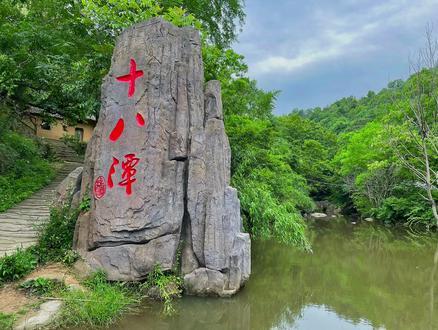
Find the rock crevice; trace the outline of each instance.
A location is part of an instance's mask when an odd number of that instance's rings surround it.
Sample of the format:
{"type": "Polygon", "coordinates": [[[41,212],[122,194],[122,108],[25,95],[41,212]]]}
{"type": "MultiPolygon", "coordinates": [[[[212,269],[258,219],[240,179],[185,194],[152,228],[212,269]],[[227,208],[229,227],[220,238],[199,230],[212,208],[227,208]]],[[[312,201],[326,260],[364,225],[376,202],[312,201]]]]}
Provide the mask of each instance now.
{"type": "Polygon", "coordinates": [[[242,231],[239,201],[236,190],[230,186],[230,147],[224,128],[220,85],[219,81],[210,81],[205,84],[199,34],[193,28],[179,28],[157,17],[147,22],[138,24],[124,31],[118,39],[114,52],[110,71],[102,84],[102,107],[94,135],[88,146],[82,179],[81,196],[91,196],[91,209],[79,216],[75,233],[75,247],[93,269],[104,268],[111,280],[141,280],[159,263],[164,270],[173,269],[180,263],[187,294],[201,295],[213,294],[223,296],[235,293],[250,276],[250,237],[242,231]],[[113,132],[121,119],[123,123],[122,132],[113,132]]]}

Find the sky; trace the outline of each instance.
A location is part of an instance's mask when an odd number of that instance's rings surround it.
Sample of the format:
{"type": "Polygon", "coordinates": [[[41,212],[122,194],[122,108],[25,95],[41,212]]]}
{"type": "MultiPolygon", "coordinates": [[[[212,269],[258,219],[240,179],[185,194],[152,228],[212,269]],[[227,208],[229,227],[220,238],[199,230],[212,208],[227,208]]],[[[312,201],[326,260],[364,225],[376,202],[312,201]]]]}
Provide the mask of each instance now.
{"type": "Polygon", "coordinates": [[[406,79],[409,75],[409,60],[414,59],[419,49],[424,45],[426,25],[433,24],[435,35],[438,35],[438,0],[383,0],[377,1],[355,0],[245,0],[247,18],[233,49],[240,54],[244,55],[249,67],[249,76],[257,80],[260,87],[266,90],[281,90],[276,103],[276,114],[288,113],[297,108],[302,109],[326,106],[343,97],[351,96],[362,97],[370,90],[378,91],[386,86],[388,82],[397,79],[406,79]]]}

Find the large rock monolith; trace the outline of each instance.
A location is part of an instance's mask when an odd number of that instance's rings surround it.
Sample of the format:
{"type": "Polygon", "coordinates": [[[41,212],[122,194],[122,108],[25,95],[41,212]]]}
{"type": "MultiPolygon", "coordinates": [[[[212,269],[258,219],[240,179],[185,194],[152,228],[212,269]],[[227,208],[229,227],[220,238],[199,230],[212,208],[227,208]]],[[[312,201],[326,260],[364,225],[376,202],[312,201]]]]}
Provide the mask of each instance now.
{"type": "Polygon", "coordinates": [[[91,209],[79,216],[75,233],[75,247],[92,269],[104,269],[111,280],[142,280],[158,263],[164,271],[181,267],[186,293],[200,295],[213,294],[223,296],[235,293],[250,276],[250,239],[248,234],[242,232],[239,201],[236,190],[230,186],[230,147],[224,128],[220,84],[216,81],[210,81],[205,84],[199,34],[194,28],[178,28],[158,17],[125,30],[118,39],[113,55],[111,68],[102,85],[102,106],[96,128],[87,149],[81,188],[81,197],[91,197],[91,209]]]}

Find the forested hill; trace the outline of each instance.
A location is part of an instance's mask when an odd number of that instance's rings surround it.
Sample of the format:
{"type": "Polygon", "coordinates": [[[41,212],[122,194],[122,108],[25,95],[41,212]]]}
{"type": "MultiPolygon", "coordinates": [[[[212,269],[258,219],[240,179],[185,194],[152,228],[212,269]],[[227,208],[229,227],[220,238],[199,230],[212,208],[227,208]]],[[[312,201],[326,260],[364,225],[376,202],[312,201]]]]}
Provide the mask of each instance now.
{"type": "Polygon", "coordinates": [[[405,84],[404,80],[396,80],[389,83],[387,87],[376,93],[370,90],[367,95],[358,99],[352,96],[343,98],[324,108],[317,107],[312,109],[298,111],[303,116],[317,122],[323,126],[337,133],[354,131],[360,129],[369,122],[382,117],[388,113],[388,109],[400,95],[405,84]]]}
{"type": "Polygon", "coordinates": [[[438,217],[436,212],[438,159],[437,143],[438,139],[438,68],[425,67],[412,75],[406,81],[398,80],[392,82],[378,93],[370,91],[366,96],[359,99],[352,97],[343,98],[322,109],[318,108],[296,111],[301,117],[313,122],[315,126],[336,134],[336,147],[329,152],[335,156],[320,160],[332,171],[330,177],[320,175],[314,176],[310,179],[324,182],[331,187],[329,194],[325,196],[362,217],[371,217],[387,224],[423,225],[426,229],[437,225],[438,217]]]}

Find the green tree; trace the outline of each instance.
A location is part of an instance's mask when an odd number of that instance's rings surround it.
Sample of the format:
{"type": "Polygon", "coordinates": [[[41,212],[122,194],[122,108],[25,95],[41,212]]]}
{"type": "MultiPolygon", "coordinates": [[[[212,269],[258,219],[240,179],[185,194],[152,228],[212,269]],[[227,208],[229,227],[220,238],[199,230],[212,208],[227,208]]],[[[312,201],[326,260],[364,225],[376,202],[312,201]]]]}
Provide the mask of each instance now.
{"type": "Polygon", "coordinates": [[[122,28],[129,26],[136,22],[156,16],[161,16],[179,26],[192,25],[202,30],[206,40],[220,47],[228,45],[236,36],[236,24],[243,23],[244,16],[241,0],[230,0],[217,2],[203,1],[177,1],[139,0],[135,1],[67,0],[25,0],[21,1],[5,0],[0,3],[0,101],[14,111],[16,119],[20,119],[30,105],[43,109],[47,114],[56,113],[73,122],[84,119],[91,115],[97,116],[100,106],[100,89],[101,81],[109,67],[115,38],[122,28]]]}
{"type": "MultiPolygon", "coordinates": [[[[401,164],[406,167],[424,188],[424,192],[423,196],[430,204],[437,228],[438,224],[437,196],[436,191],[438,188],[438,90],[438,40],[432,38],[432,31],[429,27],[426,32],[426,45],[420,52],[417,63],[413,64],[415,72],[409,81],[407,98],[409,99],[409,106],[404,106],[401,110],[404,115],[404,126],[409,134],[409,139],[408,143],[395,143],[394,146],[401,164]]],[[[396,138],[397,142],[401,140],[396,138]]]]}
{"type": "Polygon", "coordinates": [[[177,7],[181,7],[187,12],[192,14],[201,22],[203,30],[208,31],[208,35],[207,38],[209,42],[221,48],[226,48],[230,47],[231,43],[236,40],[238,27],[243,25],[245,17],[244,6],[244,0],[222,0],[218,1],[204,0],[160,0],[164,8],[177,7]]]}
{"type": "Polygon", "coordinates": [[[40,107],[48,113],[58,113],[73,121],[83,119],[88,115],[95,113],[99,107],[99,87],[102,74],[109,63],[108,58],[96,52],[93,47],[96,43],[93,37],[89,35],[87,28],[77,19],[80,15],[81,6],[75,1],[49,0],[20,1],[5,0],[0,3],[0,65],[2,72],[0,79],[0,95],[3,103],[16,114],[16,118],[20,119],[22,114],[30,105],[40,107]]]}
{"type": "Polygon", "coordinates": [[[241,202],[241,208],[246,229],[252,233],[254,237],[267,238],[273,237],[282,242],[302,247],[308,249],[309,245],[306,236],[306,228],[301,213],[311,210],[313,206],[305,179],[293,171],[287,162],[291,152],[286,140],[276,134],[272,121],[268,119],[254,119],[247,116],[231,115],[227,121],[227,130],[232,150],[232,185],[238,189],[241,202]]]}
{"type": "Polygon", "coordinates": [[[317,199],[328,199],[331,193],[333,185],[336,185],[333,179],[334,173],[333,167],[330,161],[333,157],[336,151],[336,147],[337,139],[335,134],[320,125],[297,114],[292,114],[279,117],[276,121],[276,131],[287,140],[291,149],[291,154],[288,162],[292,169],[306,178],[312,194],[317,199]]]}

